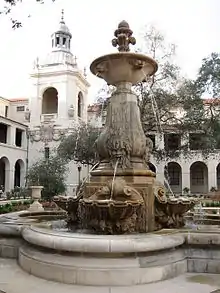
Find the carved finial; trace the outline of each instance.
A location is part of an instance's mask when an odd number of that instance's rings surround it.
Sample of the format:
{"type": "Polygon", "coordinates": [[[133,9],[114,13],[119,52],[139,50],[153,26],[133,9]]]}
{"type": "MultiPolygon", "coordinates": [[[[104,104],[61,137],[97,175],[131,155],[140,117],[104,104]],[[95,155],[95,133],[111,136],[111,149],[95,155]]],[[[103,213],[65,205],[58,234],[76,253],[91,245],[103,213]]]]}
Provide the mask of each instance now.
{"type": "Polygon", "coordinates": [[[130,28],[128,23],[124,20],[119,23],[118,27],[119,28],[115,31],[114,36],[117,37],[112,40],[112,45],[115,47],[119,46],[118,47],[118,51],[121,52],[126,52],[130,51],[129,45],[131,44],[134,45],[136,44],[136,39],[132,36],[133,32],[130,28]]]}
{"type": "Polygon", "coordinates": [[[61,23],[64,23],[64,9],[62,9],[61,12],[61,23]]]}

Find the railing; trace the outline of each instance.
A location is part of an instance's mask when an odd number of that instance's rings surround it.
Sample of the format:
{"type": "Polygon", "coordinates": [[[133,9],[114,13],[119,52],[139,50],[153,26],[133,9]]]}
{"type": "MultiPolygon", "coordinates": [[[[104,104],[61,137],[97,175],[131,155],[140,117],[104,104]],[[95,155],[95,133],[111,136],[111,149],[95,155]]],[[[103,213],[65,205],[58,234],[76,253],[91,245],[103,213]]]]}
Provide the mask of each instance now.
{"type": "Polygon", "coordinates": [[[57,119],[57,113],[53,113],[55,114],[42,114],[41,117],[41,122],[45,122],[54,121],[57,119]]]}

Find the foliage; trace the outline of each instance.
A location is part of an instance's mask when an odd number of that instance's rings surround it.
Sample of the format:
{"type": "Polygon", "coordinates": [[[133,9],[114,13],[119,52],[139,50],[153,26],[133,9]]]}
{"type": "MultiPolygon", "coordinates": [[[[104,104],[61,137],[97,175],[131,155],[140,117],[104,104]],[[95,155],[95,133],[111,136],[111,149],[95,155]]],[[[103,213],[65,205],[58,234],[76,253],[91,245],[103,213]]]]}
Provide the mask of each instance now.
{"type": "Polygon", "coordinates": [[[15,188],[8,192],[6,192],[7,201],[8,200],[14,198],[12,199],[16,199],[24,198],[30,197],[31,193],[30,195],[30,190],[26,188],[20,187],[15,187],[15,188]]]}
{"type": "MultiPolygon", "coordinates": [[[[0,14],[3,14],[8,15],[12,13],[13,9],[14,8],[18,5],[24,2],[24,0],[3,0],[4,4],[3,8],[0,10],[0,14]]],[[[15,29],[21,27],[22,25],[21,21],[17,20],[12,17],[10,19],[12,24],[12,28],[15,29]]],[[[45,2],[45,0],[35,0],[33,1],[39,4],[44,4],[45,2]]],[[[50,0],[50,1],[55,2],[55,0],[50,0]]],[[[27,16],[30,17],[30,16],[31,15],[27,16]]],[[[47,1],[48,3],[48,0],[46,0],[47,1]]]]}
{"type": "Polygon", "coordinates": [[[219,97],[220,95],[220,54],[218,53],[211,53],[211,55],[206,58],[202,59],[202,64],[199,70],[197,81],[197,85],[201,92],[202,93],[208,92],[210,94],[214,97],[219,97]]]}
{"type": "MultiPolygon", "coordinates": [[[[5,204],[0,205],[0,214],[3,214],[13,212],[22,211],[28,209],[31,203],[32,205],[33,201],[32,199],[28,199],[30,200],[16,201],[11,201],[5,204]]],[[[50,201],[46,201],[40,200],[39,202],[41,203],[44,209],[49,211],[51,210],[55,210],[59,209],[55,203],[50,201]]]]}
{"type": "Polygon", "coordinates": [[[34,185],[40,185],[44,187],[42,191],[42,198],[47,199],[51,199],[53,196],[58,195],[64,193],[66,189],[65,182],[65,174],[67,170],[66,163],[64,160],[54,155],[47,159],[42,159],[34,163],[29,169],[27,178],[29,186],[34,185]]]}
{"type": "MultiPolygon", "coordinates": [[[[159,132],[166,142],[167,135],[174,132],[184,139],[176,149],[162,149],[155,147],[153,151],[155,156],[158,160],[165,159],[174,159],[182,155],[186,158],[195,154],[189,151],[191,144],[196,145],[201,152],[204,158],[207,158],[211,152],[214,154],[216,150],[220,148],[220,106],[219,99],[206,100],[201,98],[202,94],[209,90],[216,97],[220,91],[220,54],[213,53],[202,61],[202,65],[198,72],[198,77],[194,80],[189,80],[182,77],[181,72],[175,61],[175,56],[176,46],[167,42],[163,34],[154,27],[150,26],[144,31],[143,40],[144,40],[142,48],[137,50],[145,53],[153,58],[157,61],[159,66],[156,74],[134,87],[135,92],[137,93],[141,119],[144,131],[148,137],[159,132]]],[[[109,95],[109,88],[105,89],[106,95],[106,99],[109,95]]],[[[102,102],[104,96],[102,91],[102,102]]]]}
{"type": "Polygon", "coordinates": [[[95,143],[97,138],[100,133],[100,129],[89,124],[82,123],[76,128],[74,128],[72,133],[68,136],[63,138],[57,150],[58,156],[68,162],[73,160],[82,164],[90,165],[94,165],[98,160],[95,147],[95,143]]]}
{"type": "Polygon", "coordinates": [[[0,206],[0,214],[3,214],[13,212],[21,211],[26,209],[30,206],[31,202],[31,200],[26,200],[24,201],[12,202],[1,205],[0,206]]]}
{"type": "MultiPolygon", "coordinates": [[[[209,57],[204,59],[196,80],[187,80],[180,76],[180,69],[175,63],[175,45],[166,43],[164,36],[153,27],[151,27],[145,31],[144,39],[145,47],[145,52],[152,57],[158,62],[159,66],[158,72],[145,82],[139,83],[135,89],[138,95],[138,100],[143,128],[146,134],[158,132],[162,135],[168,133],[176,133],[183,137],[187,137],[189,133],[197,133],[196,139],[203,156],[207,157],[211,151],[213,151],[220,146],[220,109],[218,100],[213,100],[208,102],[201,98],[201,94],[210,88],[215,95],[219,94],[220,84],[220,59],[218,54],[214,53],[209,57]]],[[[189,152],[189,142],[187,141],[177,148],[172,150],[160,149],[154,149],[154,153],[158,159],[178,157],[181,153],[185,156],[193,155],[193,152],[189,152]]]]}

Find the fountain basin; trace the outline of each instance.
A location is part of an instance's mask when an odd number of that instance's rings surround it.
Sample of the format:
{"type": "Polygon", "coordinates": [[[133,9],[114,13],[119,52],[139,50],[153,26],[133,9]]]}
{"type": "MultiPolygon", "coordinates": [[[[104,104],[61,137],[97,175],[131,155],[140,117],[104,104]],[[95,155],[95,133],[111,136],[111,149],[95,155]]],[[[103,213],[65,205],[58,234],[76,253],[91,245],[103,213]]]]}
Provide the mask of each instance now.
{"type": "Polygon", "coordinates": [[[24,245],[19,250],[19,265],[26,271],[36,276],[49,280],[72,284],[83,285],[106,286],[125,286],[149,283],[172,277],[185,272],[187,268],[184,253],[185,252],[172,249],[181,246],[185,240],[184,235],[177,235],[171,233],[162,235],[147,234],[125,235],[98,235],[70,233],[50,231],[36,227],[27,227],[22,230],[22,236],[25,241],[24,245]]]}
{"type": "Polygon", "coordinates": [[[45,279],[69,284],[103,286],[131,286],[148,283],[171,278],[186,272],[201,273],[220,273],[220,257],[219,253],[220,241],[220,237],[219,228],[211,229],[206,226],[202,227],[198,230],[188,229],[176,230],[168,229],[146,234],[124,235],[96,235],[77,233],[59,232],[37,226],[30,226],[32,222],[20,224],[22,217],[19,217],[19,213],[14,213],[0,216],[0,256],[17,259],[21,267],[26,271],[34,275],[45,279]]]}
{"type": "Polygon", "coordinates": [[[198,199],[189,197],[167,197],[166,195],[164,186],[159,182],[155,182],[154,190],[155,200],[155,220],[158,226],[158,229],[167,228],[180,228],[184,227],[185,223],[185,219],[184,217],[185,213],[191,209],[198,203],[198,199]]]}
{"type": "Polygon", "coordinates": [[[79,202],[80,198],[67,197],[57,196],[53,198],[53,200],[57,205],[58,207],[67,212],[67,224],[68,224],[70,228],[74,226],[77,226],[79,222],[78,211],[79,202]]]}
{"type": "Polygon", "coordinates": [[[81,217],[82,229],[91,229],[97,233],[108,234],[118,234],[131,233],[137,231],[144,232],[144,205],[143,201],[124,201],[107,199],[105,200],[84,199],[80,200],[79,211],[81,217]]]}
{"type": "Polygon", "coordinates": [[[104,79],[107,83],[112,85],[116,85],[122,82],[130,83],[134,85],[146,79],[146,77],[154,74],[157,70],[158,66],[156,62],[151,58],[141,54],[125,52],[121,52],[119,53],[115,53],[102,56],[98,58],[93,61],[90,67],[91,72],[95,75],[99,77],[104,79]]]}

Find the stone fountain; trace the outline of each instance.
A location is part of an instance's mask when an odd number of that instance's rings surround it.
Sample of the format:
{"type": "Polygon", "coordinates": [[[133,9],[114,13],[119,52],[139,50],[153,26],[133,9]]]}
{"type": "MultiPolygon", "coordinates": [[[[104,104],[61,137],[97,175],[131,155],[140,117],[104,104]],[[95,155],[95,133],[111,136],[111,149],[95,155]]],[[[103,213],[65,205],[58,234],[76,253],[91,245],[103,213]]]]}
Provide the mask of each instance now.
{"type": "MultiPolygon", "coordinates": [[[[95,60],[91,65],[91,72],[103,79],[109,84],[114,85],[116,89],[112,95],[108,107],[105,129],[97,140],[97,150],[101,162],[97,168],[91,172],[91,181],[85,184],[79,196],[74,199],[54,198],[55,202],[68,212],[68,221],[71,225],[81,226],[81,231],[66,232],[43,228],[36,224],[25,224],[21,222],[17,214],[0,219],[6,234],[14,235],[21,238],[21,242],[13,246],[19,265],[26,271],[36,276],[49,280],[71,284],[99,286],[131,286],[153,282],[170,278],[188,271],[193,271],[195,267],[194,259],[185,252],[184,244],[197,244],[200,236],[190,236],[183,231],[170,229],[165,231],[159,229],[182,227],[184,223],[182,215],[196,202],[192,200],[179,198],[168,198],[165,193],[164,186],[155,182],[155,173],[150,171],[147,163],[151,144],[146,138],[142,128],[136,96],[131,87],[157,71],[157,62],[142,54],[130,53],[129,44],[135,44],[135,40],[127,22],[122,21],[115,32],[115,38],[112,42],[113,46],[118,47],[119,52],[103,56],[95,60]],[[187,257],[191,258],[189,263],[187,257]]],[[[207,239],[202,239],[203,243],[207,243],[207,239]]]]}
{"type": "Polygon", "coordinates": [[[154,202],[153,187],[155,174],[149,169],[146,163],[146,158],[148,154],[146,137],[142,128],[139,110],[137,103],[137,97],[132,90],[132,86],[140,82],[157,71],[157,63],[152,59],[144,55],[131,53],[128,45],[137,43],[135,39],[132,35],[132,31],[126,21],[122,21],[115,32],[115,37],[112,41],[113,46],[118,47],[119,52],[103,56],[93,61],[90,68],[92,73],[97,76],[104,79],[109,85],[113,85],[116,89],[112,95],[108,107],[105,128],[97,140],[97,151],[101,161],[99,167],[91,173],[91,178],[90,183],[87,183],[84,190],[83,197],[80,201],[80,212],[83,226],[87,228],[93,228],[97,232],[103,232],[111,234],[115,234],[139,232],[149,232],[154,230],[154,202]]]}
{"type": "Polygon", "coordinates": [[[85,184],[84,188],[77,199],[55,198],[54,201],[62,208],[68,211],[68,222],[70,227],[77,227],[80,221],[81,228],[88,229],[103,234],[118,234],[150,232],[163,228],[178,228],[184,226],[183,214],[195,204],[194,199],[178,198],[166,198],[164,187],[155,182],[155,174],[149,169],[148,164],[152,143],[150,139],[146,137],[142,128],[136,94],[132,90],[132,86],[144,80],[155,73],[158,67],[154,60],[144,55],[130,52],[130,44],[134,45],[136,41],[132,35],[133,33],[126,21],[122,21],[115,32],[115,37],[112,41],[113,46],[118,47],[119,52],[100,57],[93,61],[90,68],[93,74],[105,80],[107,84],[115,86],[115,90],[112,95],[109,102],[105,127],[97,141],[97,151],[101,162],[98,168],[91,172],[91,181],[85,184]],[[164,195],[161,197],[161,190],[164,195]]]}

